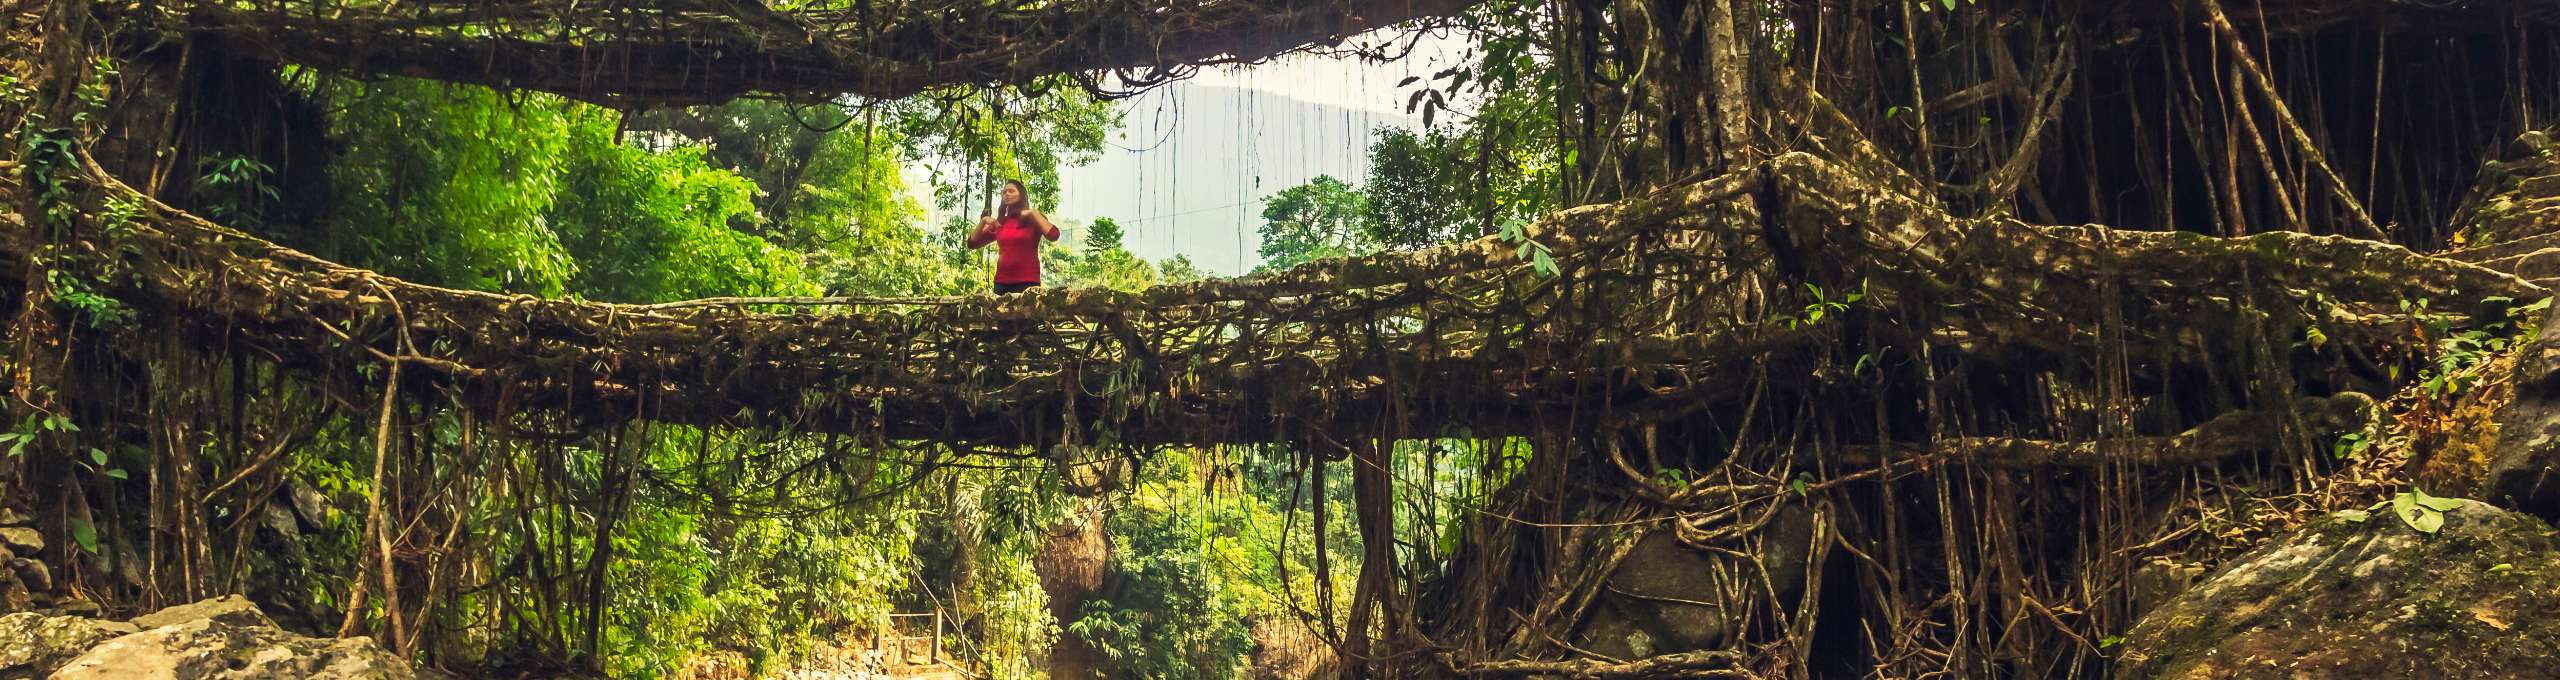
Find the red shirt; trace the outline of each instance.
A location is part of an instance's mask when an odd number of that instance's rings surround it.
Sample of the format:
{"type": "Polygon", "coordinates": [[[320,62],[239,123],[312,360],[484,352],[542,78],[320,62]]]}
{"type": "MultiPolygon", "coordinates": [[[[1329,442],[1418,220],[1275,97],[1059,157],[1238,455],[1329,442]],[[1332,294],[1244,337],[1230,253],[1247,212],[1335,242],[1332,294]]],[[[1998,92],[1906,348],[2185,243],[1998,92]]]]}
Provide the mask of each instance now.
{"type": "Polygon", "coordinates": [[[1031,220],[1017,216],[999,219],[995,233],[998,250],[998,263],[994,281],[1000,284],[1038,283],[1042,277],[1038,254],[1039,243],[1044,236],[1042,229],[1031,220]]]}

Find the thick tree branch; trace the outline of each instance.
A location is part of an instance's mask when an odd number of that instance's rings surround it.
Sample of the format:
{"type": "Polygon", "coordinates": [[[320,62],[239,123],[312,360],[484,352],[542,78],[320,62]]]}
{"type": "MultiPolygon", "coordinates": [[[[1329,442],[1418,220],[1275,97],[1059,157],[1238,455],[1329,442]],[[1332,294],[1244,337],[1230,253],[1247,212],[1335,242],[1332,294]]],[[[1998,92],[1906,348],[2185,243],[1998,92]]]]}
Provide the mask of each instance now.
{"type": "Polygon", "coordinates": [[[1481,0],[1226,0],[1197,4],[1072,3],[1024,10],[958,5],[884,4],[874,13],[853,9],[777,12],[752,1],[620,0],[597,3],[517,2],[459,7],[446,3],[395,3],[388,14],[280,0],[259,3],[195,2],[170,9],[160,22],[168,32],[187,35],[241,54],[360,76],[402,76],[548,92],[597,103],[631,108],[716,103],[743,96],[823,101],[843,94],[890,100],[946,85],[1025,83],[1042,76],[1122,69],[1143,83],[1201,65],[1257,61],[1415,19],[1456,14],[1481,0]]]}
{"type": "Polygon", "coordinates": [[[2286,408],[2229,412],[2175,435],[2126,437],[2087,441],[2058,441],[2005,437],[1966,437],[1925,445],[1851,448],[1846,457],[1853,462],[1878,463],[1888,457],[1901,458],[1932,457],[1944,462],[2004,468],[2090,468],[2114,465],[2169,467],[2208,464],[2236,456],[2267,451],[2284,442],[2272,434],[2291,431],[2307,436],[2365,430],[2379,417],[2373,399],[2360,393],[2344,393],[2330,397],[2305,399],[2286,408]]]}

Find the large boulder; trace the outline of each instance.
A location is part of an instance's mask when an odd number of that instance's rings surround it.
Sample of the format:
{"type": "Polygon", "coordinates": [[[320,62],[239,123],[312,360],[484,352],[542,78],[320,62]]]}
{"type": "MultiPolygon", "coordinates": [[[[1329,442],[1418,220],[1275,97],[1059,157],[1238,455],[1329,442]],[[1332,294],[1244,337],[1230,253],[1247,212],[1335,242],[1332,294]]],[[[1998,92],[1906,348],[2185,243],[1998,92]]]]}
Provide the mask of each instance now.
{"type": "Polygon", "coordinates": [[[0,616],[0,680],[257,680],[280,679],[353,680],[400,680],[444,678],[442,674],[418,668],[374,644],[369,638],[328,639],[307,637],[279,630],[255,605],[237,595],[167,608],[126,623],[28,613],[0,616]]]}
{"type": "MultiPolygon", "coordinates": [[[[1594,600],[1575,636],[1577,646],[1597,654],[1624,659],[1721,648],[1732,640],[1727,609],[1747,609],[1761,595],[1755,567],[1685,545],[1668,528],[1645,532],[1615,565],[1605,588],[1594,600]]],[[[1782,508],[1766,529],[1762,562],[1768,569],[1766,586],[1774,588],[1783,602],[1791,604],[1801,591],[1812,538],[1812,515],[1800,504],[1782,508]]]]}
{"type": "Polygon", "coordinates": [[[116,638],[67,663],[52,675],[50,680],[117,680],[140,679],[191,680],[407,680],[444,677],[431,671],[422,671],[365,638],[324,639],[300,636],[269,627],[228,623],[213,619],[200,619],[116,638]]]}
{"type": "Polygon", "coordinates": [[[68,616],[48,616],[31,612],[0,615],[0,680],[30,680],[43,677],[101,642],[138,631],[132,624],[68,616]]]}
{"type": "Polygon", "coordinates": [[[2483,433],[2462,439],[2486,440],[2481,457],[2485,459],[2484,497],[2547,518],[2560,518],[2560,325],[2560,306],[2556,306],[2544,323],[2545,332],[2516,351],[2509,387],[2513,396],[2497,408],[2492,426],[2483,433]]]}
{"type": "Polygon", "coordinates": [[[2128,635],[2117,676],[2128,680],[2165,679],[2373,680],[2380,678],[2483,679],[2560,678],[2560,602],[2560,546],[2550,526],[2533,517],[2466,500],[2443,516],[2444,524],[2435,535],[2423,534],[2387,512],[2334,514],[2228,564],[2203,583],[2142,618],[2128,635]]]}
{"type": "Polygon", "coordinates": [[[240,595],[226,595],[218,598],[169,607],[132,619],[133,624],[145,630],[203,620],[209,620],[239,626],[275,628],[275,624],[257,605],[240,595]]]}

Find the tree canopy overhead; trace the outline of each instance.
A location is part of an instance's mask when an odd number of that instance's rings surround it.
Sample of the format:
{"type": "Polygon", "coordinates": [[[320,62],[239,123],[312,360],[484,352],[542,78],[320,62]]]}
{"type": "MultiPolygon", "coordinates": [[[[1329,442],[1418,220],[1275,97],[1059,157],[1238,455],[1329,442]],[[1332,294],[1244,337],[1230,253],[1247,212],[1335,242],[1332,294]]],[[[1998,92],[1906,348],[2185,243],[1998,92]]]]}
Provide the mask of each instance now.
{"type": "Polygon", "coordinates": [[[719,103],[744,95],[811,101],[842,95],[892,100],[944,85],[1028,85],[1041,76],[1072,74],[1093,89],[1142,87],[1183,76],[1202,65],[1256,61],[1409,20],[1453,14],[1474,4],[1473,0],[1220,0],[1204,3],[1159,3],[1104,0],[1012,5],[960,0],[765,3],[758,0],[615,0],[603,3],[536,0],[343,4],[264,0],[154,3],[122,8],[146,24],[235,53],[357,75],[393,75],[541,91],[626,108],[719,103]],[[1117,83],[1102,80],[1103,70],[1117,74],[1117,83]]]}

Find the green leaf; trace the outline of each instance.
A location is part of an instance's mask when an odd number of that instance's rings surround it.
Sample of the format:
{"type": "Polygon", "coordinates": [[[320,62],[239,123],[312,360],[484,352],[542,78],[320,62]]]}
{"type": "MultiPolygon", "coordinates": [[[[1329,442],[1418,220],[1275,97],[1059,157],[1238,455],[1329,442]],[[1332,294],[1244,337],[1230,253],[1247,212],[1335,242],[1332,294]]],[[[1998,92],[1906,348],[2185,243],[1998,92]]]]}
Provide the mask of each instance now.
{"type": "Polygon", "coordinates": [[[2413,489],[2411,493],[2415,496],[2417,504],[2442,512],[2450,512],[2463,506],[2465,502],[2458,498],[2444,498],[2431,496],[2420,490],[2413,489]]]}
{"type": "Polygon", "coordinates": [[[2430,509],[2423,509],[2416,515],[2405,518],[2410,527],[2424,534],[2435,534],[2441,529],[2444,519],[2444,513],[2430,509]]]}
{"type": "Polygon", "coordinates": [[[71,518],[68,523],[71,536],[81,549],[92,554],[99,554],[98,539],[95,527],[88,522],[78,518],[71,518]]]}
{"type": "Polygon", "coordinates": [[[1954,10],[1956,5],[1956,0],[1941,0],[1941,4],[1946,10],[1954,10]]]}
{"type": "Polygon", "coordinates": [[[2340,519],[2352,523],[2362,523],[2369,520],[2370,514],[2363,510],[2350,509],[2338,511],[2333,514],[2340,519]]]}
{"type": "Polygon", "coordinates": [[[112,479],[124,480],[129,478],[128,473],[121,469],[109,469],[104,472],[104,475],[112,479]]]}
{"type": "Polygon", "coordinates": [[[107,463],[107,454],[102,450],[92,446],[88,451],[91,455],[91,460],[96,464],[102,466],[107,463]]]}
{"type": "Polygon", "coordinates": [[[1535,250],[1533,258],[1533,266],[1541,275],[1551,277],[1556,276],[1560,271],[1556,263],[1545,248],[1541,247],[1535,250]]]}
{"type": "Polygon", "coordinates": [[[2101,649],[2106,649],[2118,646],[2125,642],[2125,637],[2118,635],[2108,635],[2101,638],[2099,645],[2101,649]]]}
{"type": "Polygon", "coordinates": [[[2434,504],[2421,502],[2422,493],[2414,490],[2395,495],[2391,502],[2394,514],[2410,527],[2422,533],[2432,535],[2442,528],[2443,521],[2443,511],[2436,508],[2434,504]]]}
{"type": "Polygon", "coordinates": [[[2515,567],[2510,563],[2500,563],[2490,567],[2486,571],[2490,574],[2505,574],[2511,572],[2515,567]]]}

